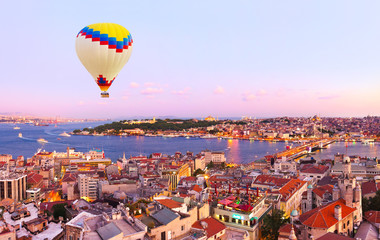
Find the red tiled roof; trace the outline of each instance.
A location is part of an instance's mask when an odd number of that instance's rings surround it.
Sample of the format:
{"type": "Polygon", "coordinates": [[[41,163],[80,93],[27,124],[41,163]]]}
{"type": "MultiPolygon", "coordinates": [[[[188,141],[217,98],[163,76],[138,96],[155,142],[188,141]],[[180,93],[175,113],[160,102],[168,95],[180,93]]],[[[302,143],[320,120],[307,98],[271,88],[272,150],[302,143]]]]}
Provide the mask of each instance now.
{"type": "Polygon", "coordinates": [[[315,240],[354,240],[354,238],[349,237],[338,234],[336,234],[329,232],[315,240]]]}
{"type": "Polygon", "coordinates": [[[36,184],[42,181],[43,180],[43,176],[39,174],[35,173],[31,173],[27,175],[27,183],[34,184],[36,184]]]}
{"type": "Polygon", "coordinates": [[[202,188],[198,186],[200,185],[193,185],[191,188],[191,190],[193,190],[199,193],[202,191],[202,188]]]}
{"type": "Polygon", "coordinates": [[[289,179],[281,178],[273,177],[275,176],[265,175],[260,175],[255,179],[254,184],[268,185],[272,186],[281,187],[283,186],[291,180],[289,179]]]}
{"type": "Polygon", "coordinates": [[[171,199],[158,199],[160,200],[156,200],[156,201],[165,206],[171,209],[175,208],[179,208],[182,207],[182,203],[175,201],[171,199]]]}
{"type": "Polygon", "coordinates": [[[181,180],[181,181],[192,182],[196,182],[197,178],[192,176],[188,176],[190,177],[186,177],[181,180]]]}
{"type": "Polygon", "coordinates": [[[366,182],[363,182],[361,187],[362,189],[362,194],[363,196],[368,194],[375,193],[380,189],[380,183],[376,183],[375,181],[370,181],[366,182]]]}
{"type": "Polygon", "coordinates": [[[345,201],[342,199],[340,199],[336,201],[320,207],[313,209],[301,215],[299,218],[302,224],[313,228],[320,228],[325,229],[329,228],[338,222],[334,215],[334,210],[335,206],[340,205],[342,210],[342,219],[343,219],[355,211],[355,208],[352,208],[345,205],[345,201]]]}
{"type": "Polygon", "coordinates": [[[314,165],[307,164],[299,171],[303,173],[318,174],[324,174],[327,170],[328,172],[329,167],[324,165],[318,165],[316,166],[314,165]]]}
{"type": "Polygon", "coordinates": [[[297,191],[307,183],[306,181],[302,181],[298,179],[292,179],[287,183],[280,189],[279,190],[282,196],[282,201],[286,201],[292,196],[293,196],[296,191],[297,191]]]}
{"type": "Polygon", "coordinates": [[[290,233],[292,228],[292,224],[288,223],[290,224],[286,224],[280,227],[278,231],[278,232],[283,233],[290,233]]]}
{"type": "Polygon", "coordinates": [[[320,186],[314,189],[313,190],[314,193],[320,197],[323,198],[323,194],[327,192],[328,192],[332,194],[333,186],[331,185],[322,185],[324,186],[320,186]]]}
{"type": "Polygon", "coordinates": [[[218,233],[224,230],[226,227],[224,224],[217,220],[212,217],[208,217],[208,218],[203,219],[196,222],[192,225],[192,228],[200,229],[204,229],[207,233],[207,237],[208,239],[211,238],[218,233]],[[208,223],[207,224],[205,228],[204,228],[201,223],[202,222],[208,223]]]}
{"type": "Polygon", "coordinates": [[[76,180],[76,175],[71,173],[66,173],[62,179],[62,182],[75,182],[76,180]]]}
{"type": "Polygon", "coordinates": [[[364,213],[364,215],[367,220],[368,221],[372,223],[378,224],[379,222],[380,224],[380,211],[368,211],[364,213]]]}

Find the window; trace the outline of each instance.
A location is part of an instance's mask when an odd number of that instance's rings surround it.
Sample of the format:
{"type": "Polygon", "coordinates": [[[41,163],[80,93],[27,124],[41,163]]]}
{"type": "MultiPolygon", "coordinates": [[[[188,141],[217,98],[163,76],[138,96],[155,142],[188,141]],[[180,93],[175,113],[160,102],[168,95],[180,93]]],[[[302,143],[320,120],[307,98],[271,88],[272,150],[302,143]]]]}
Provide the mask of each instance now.
{"type": "Polygon", "coordinates": [[[184,231],[184,225],[181,226],[181,231],[184,231]]]}

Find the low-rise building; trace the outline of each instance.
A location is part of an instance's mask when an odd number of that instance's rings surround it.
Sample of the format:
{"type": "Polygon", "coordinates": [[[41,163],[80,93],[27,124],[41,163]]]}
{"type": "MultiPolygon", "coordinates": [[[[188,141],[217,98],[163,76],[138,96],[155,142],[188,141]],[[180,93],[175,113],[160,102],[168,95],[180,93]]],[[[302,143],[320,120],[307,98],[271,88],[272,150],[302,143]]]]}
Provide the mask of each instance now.
{"type": "Polygon", "coordinates": [[[299,220],[303,226],[302,235],[304,239],[309,239],[313,237],[317,239],[322,236],[328,232],[332,233],[336,233],[347,236],[351,235],[353,231],[354,224],[354,216],[355,208],[348,207],[345,200],[341,199],[338,200],[325,205],[311,210],[300,215],[299,220]]]}

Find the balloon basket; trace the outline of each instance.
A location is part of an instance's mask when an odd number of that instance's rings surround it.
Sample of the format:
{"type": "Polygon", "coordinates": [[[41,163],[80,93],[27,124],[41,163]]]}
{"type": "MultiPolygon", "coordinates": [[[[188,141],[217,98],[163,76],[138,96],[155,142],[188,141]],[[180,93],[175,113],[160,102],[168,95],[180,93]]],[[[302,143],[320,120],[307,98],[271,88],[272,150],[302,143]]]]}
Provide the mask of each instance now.
{"type": "Polygon", "coordinates": [[[109,93],[107,92],[102,92],[101,94],[101,98],[109,98],[109,93]]]}

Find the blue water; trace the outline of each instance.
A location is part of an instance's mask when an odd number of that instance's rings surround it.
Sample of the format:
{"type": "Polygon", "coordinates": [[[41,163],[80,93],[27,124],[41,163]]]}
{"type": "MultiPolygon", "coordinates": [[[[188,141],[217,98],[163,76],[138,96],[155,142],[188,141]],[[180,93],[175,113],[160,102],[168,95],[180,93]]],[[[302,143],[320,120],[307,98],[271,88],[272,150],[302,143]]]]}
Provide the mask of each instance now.
{"type": "MultiPolygon", "coordinates": [[[[247,163],[273,153],[284,150],[287,144],[283,142],[275,142],[277,143],[241,140],[208,139],[192,138],[188,139],[181,137],[173,138],[151,137],[142,137],[96,136],[79,136],[63,137],[58,135],[64,132],[70,132],[75,129],[98,126],[103,123],[96,122],[94,123],[83,123],[61,124],[56,127],[54,125],[48,126],[34,126],[22,124],[18,125],[21,129],[17,130],[13,129],[14,124],[0,124],[0,154],[4,153],[11,154],[15,157],[20,156],[29,157],[33,156],[37,149],[42,148],[47,151],[52,151],[65,152],[67,147],[72,147],[81,152],[85,152],[96,147],[105,151],[105,155],[115,161],[122,156],[125,151],[126,156],[148,155],[154,152],[160,152],[166,154],[173,154],[177,151],[184,153],[189,150],[195,154],[207,149],[214,151],[226,151],[227,162],[243,163],[247,163]],[[36,141],[40,138],[46,139],[49,143],[41,144],[36,141]],[[22,138],[17,137],[19,133],[22,133],[22,138]]],[[[344,143],[335,143],[328,148],[317,153],[316,156],[322,159],[327,158],[331,158],[337,153],[347,153],[351,155],[359,155],[373,157],[380,156],[380,150],[379,145],[363,145],[359,143],[355,145],[351,144],[346,148],[344,143]]]]}

